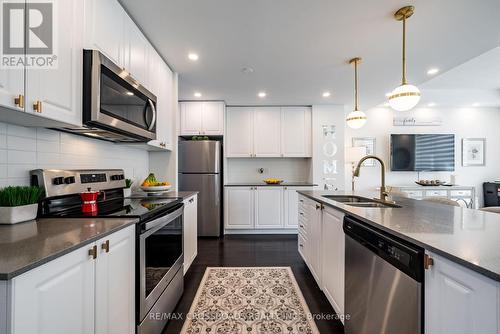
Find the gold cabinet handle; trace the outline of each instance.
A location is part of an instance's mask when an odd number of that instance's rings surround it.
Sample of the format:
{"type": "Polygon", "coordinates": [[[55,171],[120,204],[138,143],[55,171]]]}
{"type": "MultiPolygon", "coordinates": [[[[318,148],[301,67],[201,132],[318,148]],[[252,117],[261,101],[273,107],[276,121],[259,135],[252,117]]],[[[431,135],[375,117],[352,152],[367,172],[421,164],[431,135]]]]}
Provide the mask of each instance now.
{"type": "Polygon", "coordinates": [[[106,240],[101,246],[102,249],[105,250],[106,253],[109,253],[110,245],[110,244],[109,240],[106,240]]]}
{"type": "Polygon", "coordinates": [[[14,102],[16,106],[20,108],[24,108],[24,95],[20,94],[18,96],[14,98],[14,102]]]}
{"type": "Polygon", "coordinates": [[[34,102],[33,107],[34,111],[38,113],[42,113],[42,102],[38,100],[39,101],[34,102]]]}
{"type": "Polygon", "coordinates": [[[97,246],[95,245],[90,249],[89,248],[88,254],[93,258],[91,259],[96,259],[97,257],[97,246]]]}
{"type": "Polygon", "coordinates": [[[426,254],[424,256],[424,269],[426,270],[430,269],[430,267],[434,265],[434,261],[431,257],[426,254]]]}
{"type": "Polygon", "coordinates": [[[315,208],[316,206],[316,210],[322,209],[320,208],[322,207],[318,204],[316,204],[315,208]]]}

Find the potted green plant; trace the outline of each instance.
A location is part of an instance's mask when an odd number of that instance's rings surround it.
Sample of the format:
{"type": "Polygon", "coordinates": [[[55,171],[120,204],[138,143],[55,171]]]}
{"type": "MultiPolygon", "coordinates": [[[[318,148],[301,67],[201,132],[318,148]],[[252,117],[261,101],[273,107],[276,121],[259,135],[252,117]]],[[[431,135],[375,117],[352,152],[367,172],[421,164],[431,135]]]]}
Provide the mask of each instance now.
{"type": "Polygon", "coordinates": [[[36,218],[38,209],[38,203],[43,191],[40,187],[16,186],[10,186],[0,190],[0,224],[15,224],[21,222],[33,220],[36,218]]]}
{"type": "Polygon", "coordinates": [[[131,179],[125,179],[125,188],[123,190],[123,196],[126,197],[130,197],[131,195],[131,188],[133,184],[133,180],[131,179]]]}

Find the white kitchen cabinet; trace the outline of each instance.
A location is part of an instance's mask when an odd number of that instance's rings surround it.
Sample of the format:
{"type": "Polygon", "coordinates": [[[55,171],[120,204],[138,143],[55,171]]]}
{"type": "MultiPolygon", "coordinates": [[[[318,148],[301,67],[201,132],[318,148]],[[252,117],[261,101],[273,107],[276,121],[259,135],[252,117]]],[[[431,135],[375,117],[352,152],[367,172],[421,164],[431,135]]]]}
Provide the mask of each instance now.
{"type": "Polygon", "coordinates": [[[284,212],[284,221],[283,226],[286,228],[298,228],[298,223],[299,219],[297,213],[299,209],[299,196],[298,191],[312,190],[312,187],[290,187],[286,186],[288,187],[284,187],[283,195],[284,201],[283,200],[284,212]]]}
{"type": "Polygon", "coordinates": [[[197,255],[197,241],[198,237],[197,226],[197,214],[198,208],[197,195],[194,195],[184,200],[184,267],[184,274],[186,273],[197,255]]]}
{"type": "Polygon", "coordinates": [[[93,247],[94,243],[79,249],[12,279],[11,284],[12,292],[11,311],[12,315],[11,334],[46,334],[61,333],[84,334],[94,333],[95,297],[95,262],[88,254],[88,250],[93,247]]]}
{"type": "Polygon", "coordinates": [[[435,254],[427,254],[434,260],[434,264],[425,273],[425,334],[445,334],[449,333],[460,334],[467,334],[500,333],[500,284],[478,273],[435,254]]]}
{"type": "Polygon", "coordinates": [[[344,314],[344,277],[345,261],[344,257],[345,253],[345,235],[343,229],[343,221],[344,215],[342,212],[327,207],[323,210],[322,217],[321,247],[322,271],[322,283],[323,291],[337,313],[341,315],[344,314]]]}
{"type": "Polygon", "coordinates": [[[184,136],[197,135],[218,136],[224,134],[224,111],[225,107],[224,102],[218,101],[209,101],[199,102],[194,101],[190,102],[181,102],[180,105],[181,118],[180,131],[180,135],[184,136]]]}
{"type": "Polygon", "coordinates": [[[255,212],[254,207],[254,187],[225,187],[225,203],[224,208],[225,212],[224,216],[225,226],[226,229],[250,229],[254,228],[254,216],[255,212]]]}
{"type": "Polygon", "coordinates": [[[124,29],[125,35],[124,42],[124,66],[134,79],[138,81],[149,90],[151,89],[148,79],[149,67],[148,65],[149,61],[149,53],[152,48],[146,38],[137,26],[129,16],[125,14],[124,19],[124,29]]]}
{"type": "Polygon", "coordinates": [[[95,334],[110,334],[135,333],[135,231],[133,227],[129,227],[121,230],[104,238],[97,241],[98,253],[95,263],[96,267],[95,276],[95,334]]]}
{"type": "Polygon", "coordinates": [[[83,30],[84,22],[82,14],[84,7],[84,2],[77,0],[64,0],[54,7],[57,11],[54,15],[57,26],[62,28],[55,30],[58,46],[56,50],[57,60],[57,67],[48,69],[26,68],[26,106],[25,111],[47,118],[77,126],[81,126],[82,120],[82,79],[84,31],[83,30]]]}
{"type": "Polygon", "coordinates": [[[322,262],[321,242],[322,236],[322,205],[316,202],[312,201],[309,205],[310,215],[310,219],[308,222],[307,235],[308,233],[307,246],[309,263],[308,264],[310,269],[313,276],[316,280],[319,287],[322,287],[322,276],[321,272],[322,262]]]}
{"type": "Polygon", "coordinates": [[[227,109],[227,145],[226,156],[231,158],[252,157],[311,157],[311,144],[312,140],[311,127],[311,109],[306,107],[233,107],[227,109]]]}
{"type": "Polygon", "coordinates": [[[305,107],[288,107],[282,108],[281,131],[282,155],[285,157],[311,157],[311,147],[312,143],[311,138],[312,115],[311,108],[305,107]]]}
{"type": "Polygon", "coordinates": [[[226,149],[226,156],[231,158],[252,157],[254,153],[253,144],[253,121],[254,109],[246,107],[232,107],[227,109],[227,126],[226,149]]]}
{"type": "Polygon", "coordinates": [[[281,109],[278,107],[256,107],[254,114],[254,153],[256,157],[278,157],[282,156],[281,149],[281,109]]]}
{"type": "Polygon", "coordinates": [[[69,333],[75,334],[108,333],[135,333],[135,226],[133,225],[105,237],[100,240],[82,247],[32,270],[18,276],[7,282],[8,294],[12,297],[7,308],[10,334],[23,334],[27,333],[40,334],[69,333]],[[88,252],[94,248],[98,254],[95,260],[88,252]],[[103,247],[109,239],[109,253],[103,247]]]}
{"type": "Polygon", "coordinates": [[[255,194],[255,223],[254,225],[256,229],[264,229],[283,228],[283,187],[275,187],[265,186],[263,187],[256,187],[255,194]]]}
{"type": "Polygon", "coordinates": [[[117,0],[85,0],[85,9],[84,13],[85,21],[85,48],[99,50],[116,64],[121,67],[125,67],[125,35],[124,30],[125,28],[124,21],[127,14],[117,0]]]}

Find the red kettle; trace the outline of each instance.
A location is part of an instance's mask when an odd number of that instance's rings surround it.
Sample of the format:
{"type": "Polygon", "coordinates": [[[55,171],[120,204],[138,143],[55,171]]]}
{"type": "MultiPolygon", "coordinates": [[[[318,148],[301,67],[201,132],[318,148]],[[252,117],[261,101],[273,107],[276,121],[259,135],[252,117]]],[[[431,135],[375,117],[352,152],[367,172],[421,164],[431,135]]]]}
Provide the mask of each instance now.
{"type": "Polygon", "coordinates": [[[101,191],[92,191],[90,187],[89,189],[88,187],[87,192],[84,192],[80,193],[81,198],[82,202],[81,209],[83,213],[93,213],[97,212],[98,208],[97,203],[98,196],[102,193],[105,200],[105,193],[101,191]]]}

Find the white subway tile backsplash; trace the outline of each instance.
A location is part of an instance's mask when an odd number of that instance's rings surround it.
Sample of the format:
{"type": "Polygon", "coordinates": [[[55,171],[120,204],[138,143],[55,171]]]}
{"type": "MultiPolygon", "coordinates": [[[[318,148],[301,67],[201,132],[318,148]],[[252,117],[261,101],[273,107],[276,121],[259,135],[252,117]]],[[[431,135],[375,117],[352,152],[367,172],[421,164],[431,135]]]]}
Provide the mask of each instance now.
{"type": "Polygon", "coordinates": [[[8,164],[35,164],[36,162],[36,152],[21,151],[13,150],[8,150],[7,153],[7,160],[8,164]]]}
{"type": "Polygon", "coordinates": [[[59,169],[80,169],[121,168],[125,170],[126,177],[140,180],[146,177],[149,171],[149,157],[147,151],[128,147],[93,139],[61,132],[39,128],[28,128],[4,123],[0,123],[0,188],[10,185],[29,185],[29,171],[38,168],[46,169],[50,168],[59,169]]]}
{"type": "Polygon", "coordinates": [[[31,128],[8,124],[7,127],[7,134],[10,136],[14,136],[30,138],[36,138],[36,128],[31,128]]]}
{"type": "Polygon", "coordinates": [[[15,136],[8,136],[7,139],[7,148],[10,150],[33,151],[32,152],[36,151],[36,139],[32,138],[21,137],[15,136]]]}

